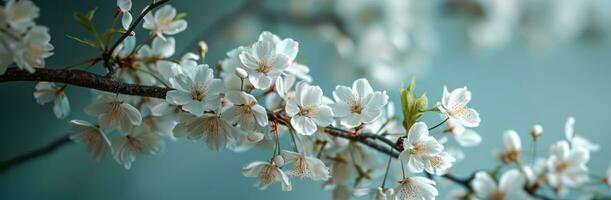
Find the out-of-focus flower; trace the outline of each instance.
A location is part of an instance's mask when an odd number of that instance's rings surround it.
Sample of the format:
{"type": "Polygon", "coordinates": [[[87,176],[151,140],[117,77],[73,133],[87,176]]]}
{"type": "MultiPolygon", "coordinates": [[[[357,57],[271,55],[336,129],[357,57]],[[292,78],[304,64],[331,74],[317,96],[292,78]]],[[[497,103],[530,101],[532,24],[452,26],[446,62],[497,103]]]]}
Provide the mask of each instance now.
{"type": "Polygon", "coordinates": [[[96,98],[95,102],[85,108],[85,112],[94,116],[98,116],[99,126],[106,131],[110,131],[117,129],[124,132],[129,131],[132,127],[140,125],[142,121],[142,117],[138,109],[128,103],[130,97],[123,95],[117,95],[109,93],[104,93],[96,98]]]}
{"type": "Polygon", "coordinates": [[[467,107],[467,105],[471,99],[471,93],[466,87],[454,89],[451,93],[448,92],[447,87],[444,86],[444,91],[441,104],[439,107],[441,111],[449,117],[459,122],[464,126],[469,127],[475,127],[479,126],[480,120],[479,113],[474,109],[467,107]]]}
{"type": "Polygon", "coordinates": [[[78,143],[82,143],[86,145],[90,156],[93,160],[98,161],[104,158],[108,151],[111,150],[111,144],[109,140],[103,131],[98,127],[86,121],[80,120],[71,120],[72,127],[70,133],[70,139],[78,143]]]}
{"type": "Polygon", "coordinates": [[[373,122],[383,114],[384,107],[388,102],[388,97],[385,92],[376,91],[374,92],[367,79],[358,79],[353,83],[352,88],[345,86],[337,86],[333,94],[336,103],[331,105],[334,115],[341,119],[341,124],[349,128],[354,127],[362,123],[369,123],[373,122]]]}
{"type": "Polygon", "coordinates": [[[476,132],[474,130],[465,128],[460,122],[455,119],[451,118],[447,120],[448,127],[447,132],[449,132],[458,143],[460,146],[465,147],[471,147],[476,146],[480,144],[482,139],[480,135],[476,132]]]}
{"type": "Polygon", "coordinates": [[[550,151],[550,156],[547,161],[548,182],[553,187],[559,189],[561,196],[564,192],[564,187],[577,187],[589,180],[588,169],[586,165],[589,159],[589,151],[581,147],[569,147],[569,143],[565,141],[559,141],[551,146],[550,151]]]}
{"type": "Polygon", "coordinates": [[[512,169],[502,174],[500,178],[498,184],[494,180],[487,172],[480,172],[476,173],[475,177],[471,183],[472,188],[473,187],[476,197],[484,199],[526,199],[528,197],[522,188],[525,183],[525,179],[518,169],[512,169]]]}
{"type": "Polygon", "coordinates": [[[450,169],[453,165],[453,164],[456,160],[450,153],[446,152],[442,152],[438,154],[430,157],[424,164],[424,169],[429,173],[437,175],[442,175],[447,174],[450,169]]]}
{"type": "Polygon", "coordinates": [[[296,92],[296,97],[288,101],[285,109],[288,116],[291,117],[291,124],[299,134],[307,135],[311,135],[315,133],[317,129],[317,126],[324,127],[330,125],[333,121],[333,113],[330,107],[322,102],[323,96],[322,89],[318,86],[311,86],[304,82],[298,84],[296,92]]]}
{"type": "Polygon", "coordinates": [[[12,0],[8,0],[5,5],[3,9],[3,14],[2,18],[8,23],[11,29],[16,31],[19,34],[23,33],[30,27],[35,25],[34,19],[39,16],[39,9],[32,1],[28,0],[18,0],[20,1],[12,0]]]}
{"type": "Polygon", "coordinates": [[[572,148],[577,147],[581,147],[591,152],[599,151],[600,147],[598,144],[593,143],[587,139],[583,137],[576,134],[575,133],[574,128],[575,118],[573,117],[569,117],[565,125],[565,137],[567,141],[568,141],[572,148]]]}
{"type": "Polygon", "coordinates": [[[124,136],[120,136],[112,139],[112,146],[114,158],[119,164],[123,165],[126,169],[130,169],[132,164],[135,160],[137,155],[142,155],[146,154],[153,155],[159,152],[162,148],[164,144],[160,137],[156,133],[152,131],[146,126],[138,126],[130,131],[124,136]]]}
{"type": "Polygon", "coordinates": [[[16,47],[12,48],[16,51],[15,54],[15,61],[18,67],[26,70],[32,73],[35,71],[35,68],[43,68],[45,65],[45,61],[44,59],[54,54],[51,51],[55,48],[49,43],[51,38],[48,32],[48,28],[41,26],[34,26],[27,32],[20,42],[16,43],[16,47]]]}
{"type": "Polygon", "coordinates": [[[256,187],[262,190],[266,189],[270,185],[274,182],[277,181],[281,182],[283,192],[284,191],[291,191],[292,189],[291,183],[289,178],[279,167],[274,161],[268,162],[256,161],[258,162],[253,162],[243,167],[242,172],[246,177],[257,177],[256,187]]]}
{"type": "Polygon", "coordinates": [[[377,187],[375,188],[363,188],[355,189],[353,194],[355,197],[359,197],[368,196],[372,198],[370,199],[381,200],[391,200],[394,198],[395,192],[393,188],[387,188],[377,187]]]}
{"type": "Polygon", "coordinates": [[[520,138],[517,133],[513,130],[509,130],[504,133],[503,138],[503,142],[505,146],[505,148],[499,152],[498,156],[500,160],[504,162],[505,163],[514,163],[518,161],[519,161],[519,157],[521,152],[521,142],[520,138]]]}
{"type": "Polygon", "coordinates": [[[169,5],[165,5],[154,13],[155,14],[149,13],[144,16],[144,20],[143,27],[146,29],[151,30],[151,35],[155,35],[162,38],[165,38],[164,35],[173,35],[179,33],[183,31],[187,28],[187,24],[186,20],[182,19],[175,20],[176,14],[176,9],[169,5]]]}
{"type": "Polygon", "coordinates": [[[68,99],[64,92],[65,87],[57,87],[54,83],[46,82],[40,82],[35,86],[36,91],[34,92],[34,96],[39,104],[43,105],[51,101],[54,101],[54,105],[53,109],[54,113],[57,118],[62,119],[69,115],[70,111],[70,104],[68,99]]]}

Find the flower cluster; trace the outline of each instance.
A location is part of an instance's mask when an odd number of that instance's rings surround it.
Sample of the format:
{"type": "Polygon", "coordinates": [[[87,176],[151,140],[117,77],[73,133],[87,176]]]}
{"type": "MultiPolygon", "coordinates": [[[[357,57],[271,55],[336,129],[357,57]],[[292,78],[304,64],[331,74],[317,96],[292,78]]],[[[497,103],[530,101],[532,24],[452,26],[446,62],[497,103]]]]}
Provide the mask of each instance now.
{"type": "MultiPolygon", "coordinates": [[[[70,138],[74,141],[86,145],[91,158],[98,161],[110,153],[116,162],[130,170],[138,156],[160,154],[166,141],[181,139],[200,141],[214,151],[226,150],[237,152],[247,151],[256,146],[271,150],[271,157],[246,164],[242,169],[243,176],[256,178],[256,188],[265,189],[279,181],[282,191],[292,191],[291,179],[304,178],[322,182],[325,189],[333,190],[335,200],[369,195],[379,199],[436,199],[439,195],[437,184],[444,177],[461,185],[467,189],[454,192],[449,197],[488,199],[528,199],[538,196],[548,185],[558,197],[566,195],[570,189],[582,187],[591,180],[587,165],[591,153],[598,150],[599,146],[574,132],[574,119],[569,117],[565,129],[565,139],[552,144],[548,157],[534,157],[532,163],[524,162],[522,143],[518,133],[510,129],[503,136],[505,147],[495,153],[502,166],[495,170],[475,172],[471,179],[459,180],[450,174],[455,164],[463,159],[464,153],[447,138],[454,138],[456,145],[466,148],[479,145],[483,138],[472,129],[480,126],[480,113],[470,106],[471,92],[465,87],[440,91],[443,97],[430,107],[426,95],[416,96],[414,78],[408,88],[401,89],[401,101],[402,119],[395,114],[395,103],[390,101],[386,91],[375,90],[366,78],[357,79],[349,86],[339,85],[330,93],[325,94],[320,86],[314,84],[307,65],[295,61],[299,51],[299,43],[291,38],[283,38],[264,30],[253,43],[230,50],[214,69],[204,60],[208,49],[206,42],[199,42],[197,52],[189,52],[174,60],[176,41],[172,36],[186,30],[187,24],[171,5],[166,5],[151,13],[142,13],[143,28],[150,31],[144,43],[137,44],[136,36],[123,32],[118,43],[106,53],[108,45],[101,41],[105,67],[110,68],[108,78],[114,82],[164,91],[163,95],[136,96],[128,92],[116,93],[93,91],[94,101],[83,110],[88,114],[97,118],[97,123],[80,120],[71,120],[70,138]],[[429,123],[422,119],[425,114],[441,115],[440,122],[429,123]],[[400,175],[393,174],[393,167],[400,170],[400,175]],[[290,146],[280,144],[288,141],[290,146]],[[397,180],[391,187],[391,180],[397,180]]],[[[26,40],[36,28],[31,20],[37,16],[37,9],[30,1],[9,1],[2,11],[8,21],[3,24],[2,34],[17,33],[26,40]]],[[[33,95],[39,104],[55,101],[54,112],[58,118],[65,118],[71,109],[64,91],[67,85],[59,86],[49,82],[39,82],[33,95]]],[[[130,0],[118,0],[117,5],[124,30],[133,29],[130,0]]],[[[543,127],[535,125],[530,135],[534,143],[543,135],[543,127]]],[[[610,184],[611,169],[600,183],[610,184]]],[[[25,67],[17,61],[19,67],[32,72],[33,68],[25,67]]],[[[48,44],[48,39],[37,43],[48,44]]]]}
{"type": "Polygon", "coordinates": [[[54,47],[49,43],[51,38],[47,27],[36,24],[34,20],[39,17],[39,9],[31,0],[7,0],[4,6],[0,6],[0,75],[4,74],[8,66],[14,63],[21,69],[24,69],[30,72],[34,72],[36,68],[43,68],[45,65],[45,59],[52,55],[54,47]]]}

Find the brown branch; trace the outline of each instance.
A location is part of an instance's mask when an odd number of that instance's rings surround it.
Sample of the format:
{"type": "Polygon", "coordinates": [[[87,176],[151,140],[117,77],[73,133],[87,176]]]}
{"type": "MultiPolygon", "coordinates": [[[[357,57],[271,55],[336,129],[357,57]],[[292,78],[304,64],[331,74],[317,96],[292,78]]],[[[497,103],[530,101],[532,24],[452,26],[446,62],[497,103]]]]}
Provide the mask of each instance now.
{"type": "Polygon", "coordinates": [[[42,156],[52,153],[61,147],[67,144],[70,144],[70,140],[69,136],[64,136],[57,139],[42,148],[36,149],[26,153],[4,161],[0,162],[0,172],[5,172],[11,168],[23,163],[42,156]]]}
{"type": "MultiPolygon", "coordinates": [[[[37,69],[33,74],[13,67],[8,69],[4,75],[0,75],[0,82],[23,81],[38,81],[57,82],[115,93],[137,96],[144,96],[164,99],[167,92],[173,89],[151,86],[146,86],[123,83],[89,72],[78,70],[46,69],[37,69]]],[[[360,143],[380,152],[398,159],[400,153],[397,144],[381,136],[373,134],[361,133],[356,135],[347,130],[329,126],[324,128],[324,132],[336,137],[346,138],[351,141],[360,143]],[[382,144],[377,142],[381,140],[382,144]]],[[[0,163],[0,171],[4,171],[13,166],[52,152],[70,141],[67,136],[56,141],[45,147],[17,157],[11,160],[0,163]]],[[[447,174],[440,177],[442,177],[461,186],[470,191],[474,191],[470,184],[474,177],[474,174],[466,178],[460,178],[447,174]]],[[[289,121],[287,116],[267,110],[269,121],[276,121],[288,126],[289,121]]],[[[545,196],[539,195],[535,196],[541,198],[545,196]]]]}

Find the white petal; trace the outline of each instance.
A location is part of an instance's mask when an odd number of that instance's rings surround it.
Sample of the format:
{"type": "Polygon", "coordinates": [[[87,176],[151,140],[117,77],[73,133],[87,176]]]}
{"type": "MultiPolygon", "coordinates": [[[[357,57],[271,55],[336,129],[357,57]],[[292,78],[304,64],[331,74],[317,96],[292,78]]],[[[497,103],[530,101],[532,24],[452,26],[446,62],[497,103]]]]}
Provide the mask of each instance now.
{"type": "Polygon", "coordinates": [[[497,190],[497,185],[487,172],[485,172],[481,171],[476,173],[475,177],[471,183],[471,185],[473,188],[475,192],[477,197],[483,198],[487,198],[497,190]]]}
{"type": "Polygon", "coordinates": [[[349,87],[343,86],[336,86],[336,88],[333,93],[334,98],[336,102],[342,102],[347,103],[351,101],[353,97],[353,93],[351,89],[349,87]]]}
{"type": "Polygon", "coordinates": [[[352,90],[353,91],[354,91],[358,94],[360,98],[364,98],[373,93],[373,90],[367,79],[361,78],[362,79],[358,79],[353,83],[352,90]]]}
{"type": "Polygon", "coordinates": [[[575,118],[573,117],[569,117],[566,122],[565,125],[565,138],[568,140],[572,140],[572,139],[574,136],[574,128],[575,118]]]}
{"type": "Polygon", "coordinates": [[[123,29],[128,30],[130,26],[133,19],[133,17],[130,12],[124,12],[122,15],[122,22],[121,20],[123,28],[123,29]]]}
{"type": "Polygon", "coordinates": [[[503,174],[500,179],[499,182],[499,189],[505,192],[513,192],[519,190],[521,190],[525,183],[525,178],[518,169],[511,169],[503,174]]]}
{"type": "Polygon", "coordinates": [[[299,116],[294,116],[291,120],[291,124],[299,134],[306,135],[311,135],[316,132],[317,128],[315,122],[311,119],[307,117],[299,116]]]}
{"type": "Polygon", "coordinates": [[[472,147],[480,144],[482,139],[480,135],[474,131],[472,130],[467,129],[461,134],[454,135],[456,140],[461,146],[466,147],[472,147]]]}
{"type": "Polygon", "coordinates": [[[521,142],[520,138],[516,132],[512,130],[509,130],[504,133],[503,138],[504,143],[507,150],[515,150],[520,151],[521,149],[521,142]]]}
{"type": "Polygon", "coordinates": [[[429,134],[428,128],[425,123],[421,122],[417,122],[412,126],[408,132],[408,135],[406,142],[410,144],[414,144],[421,140],[422,139],[428,136],[429,134]]]}

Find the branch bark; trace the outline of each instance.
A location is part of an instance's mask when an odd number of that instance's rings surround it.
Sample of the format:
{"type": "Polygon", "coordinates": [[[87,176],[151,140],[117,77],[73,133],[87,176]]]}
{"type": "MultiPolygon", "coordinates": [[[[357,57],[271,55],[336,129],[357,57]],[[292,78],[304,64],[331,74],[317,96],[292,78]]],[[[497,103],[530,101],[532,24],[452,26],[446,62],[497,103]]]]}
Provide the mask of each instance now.
{"type": "MultiPolygon", "coordinates": [[[[146,86],[124,83],[107,78],[90,72],[79,70],[45,69],[37,69],[33,74],[13,67],[8,69],[4,75],[0,75],[0,82],[23,81],[39,81],[56,82],[105,91],[109,92],[135,96],[144,96],[164,99],[168,91],[173,90],[170,88],[164,88],[153,86],[146,86]]],[[[394,158],[398,158],[400,152],[396,144],[386,138],[374,134],[360,133],[356,135],[347,130],[329,126],[323,129],[325,132],[333,136],[343,138],[360,143],[394,158]]],[[[11,167],[16,165],[52,152],[70,142],[69,137],[65,136],[40,149],[25,154],[4,162],[0,163],[0,172],[5,171],[11,167]]],[[[461,178],[447,174],[440,176],[463,187],[469,191],[474,191],[470,184],[474,177],[474,173],[466,178],[461,178]]],[[[277,121],[285,125],[289,125],[286,116],[268,111],[268,116],[271,121],[277,121]]],[[[541,195],[535,195],[539,198],[548,199],[541,195]]]]}

